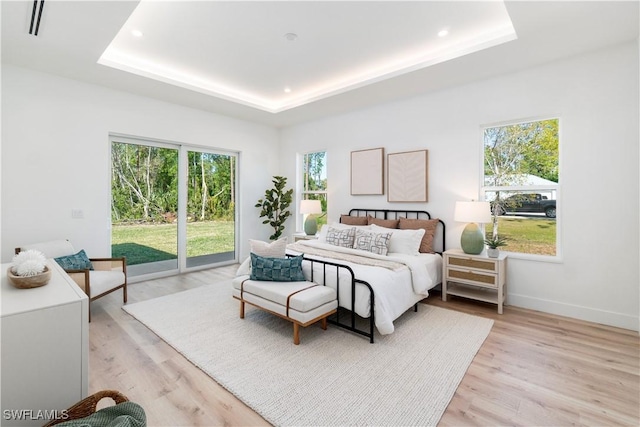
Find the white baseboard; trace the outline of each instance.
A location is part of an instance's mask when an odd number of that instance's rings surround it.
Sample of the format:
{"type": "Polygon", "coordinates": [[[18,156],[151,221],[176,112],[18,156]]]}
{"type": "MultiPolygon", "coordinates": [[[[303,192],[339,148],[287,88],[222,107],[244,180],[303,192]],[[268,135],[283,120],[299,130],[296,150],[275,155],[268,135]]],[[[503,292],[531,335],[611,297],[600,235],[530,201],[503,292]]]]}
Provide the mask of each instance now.
{"type": "Polygon", "coordinates": [[[553,301],[515,294],[508,294],[507,303],[514,306],[535,310],[547,313],[570,317],[597,323],[626,329],[636,331],[640,331],[640,318],[636,316],[596,309],[553,301]]]}

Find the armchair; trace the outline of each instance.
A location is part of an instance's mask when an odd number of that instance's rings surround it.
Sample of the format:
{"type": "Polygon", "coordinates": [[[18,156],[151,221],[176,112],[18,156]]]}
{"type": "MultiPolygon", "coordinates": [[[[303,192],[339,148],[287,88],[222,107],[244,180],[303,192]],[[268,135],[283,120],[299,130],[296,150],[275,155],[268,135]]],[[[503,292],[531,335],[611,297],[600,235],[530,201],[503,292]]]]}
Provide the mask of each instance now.
{"type": "MultiPolygon", "coordinates": [[[[127,281],[126,260],[125,256],[120,258],[89,258],[94,270],[86,269],[75,270],[69,269],[65,269],[66,272],[78,285],[85,292],[89,299],[89,310],[88,317],[91,322],[91,302],[97,299],[121,288],[123,289],[123,302],[127,303],[127,281]]],[[[76,254],[77,252],[69,240],[55,240],[52,241],[36,243],[22,246],[14,249],[16,254],[22,251],[33,249],[40,251],[48,258],[56,258],[76,254]]]]}

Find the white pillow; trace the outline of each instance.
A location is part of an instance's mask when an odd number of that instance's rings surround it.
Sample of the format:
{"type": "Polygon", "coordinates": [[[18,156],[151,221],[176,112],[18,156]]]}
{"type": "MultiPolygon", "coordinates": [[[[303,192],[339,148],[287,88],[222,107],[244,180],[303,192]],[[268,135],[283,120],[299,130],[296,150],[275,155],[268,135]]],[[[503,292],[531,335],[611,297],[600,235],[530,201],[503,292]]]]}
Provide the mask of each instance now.
{"type": "Polygon", "coordinates": [[[257,240],[249,240],[250,244],[250,251],[255,254],[262,257],[277,258],[284,258],[286,253],[287,237],[284,237],[280,239],[273,242],[265,242],[257,240]]]}
{"type": "Polygon", "coordinates": [[[371,231],[356,229],[354,244],[354,249],[362,250],[381,255],[387,255],[389,242],[392,233],[378,233],[371,231]]]}
{"type": "MultiPolygon", "coordinates": [[[[250,244],[250,252],[263,257],[278,258],[284,258],[286,255],[286,251],[287,237],[285,237],[273,242],[265,242],[257,240],[249,240],[250,244]]],[[[249,256],[239,267],[236,273],[236,276],[251,274],[251,260],[249,256]]]]}
{"type": "Polygon", "coordinates": [[[392,234],[389,243],[389,253],[398,253],[410,255],[419,255],[419,251],[422,239],[426,230],[422,229],[417,229],[413,230],[409,229],[390,229],[373,224],[370,226],[373,232],[391,232],[392,234]]]}
{"type": "Polygon", "coordinates": [[[333,245],[338,246],[350,248],[354,248],[354,242],[356,229],[354,226],[344,229],[336,228],[332,227],[328,227],[328,231],[326,235],[326,242],[333,245]]]}
{"type": "Polygon", "coordinates": [[[331,225],[327,224],[323,225],[318,234],[318,241],[325,243],[328,243],[326,238],[329,228],[333,228],[339,230],[350,229],[354,227],[357,229],[365,230],[369,230],[371,226],[365,225],[367,226],[358,226],[348,225],[337,222],[333,222],[331,225]]]}

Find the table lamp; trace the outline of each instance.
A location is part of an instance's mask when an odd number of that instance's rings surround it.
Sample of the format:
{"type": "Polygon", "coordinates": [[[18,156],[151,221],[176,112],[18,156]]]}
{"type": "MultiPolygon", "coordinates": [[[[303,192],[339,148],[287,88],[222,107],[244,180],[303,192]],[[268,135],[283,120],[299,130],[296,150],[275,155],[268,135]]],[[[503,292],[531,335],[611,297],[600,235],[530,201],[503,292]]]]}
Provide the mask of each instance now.
{"type": "Polygon", "coordinates": [[[304,228],[305,234],[310,235],[315,235],[317,231],[317,221],[315,215],[322,213],[322,208],[320,200],[302,200],[300,206],[300,213],[308,215],[307,216],[304,222],[304,228]]]}
{"type": "Polygon", "coordinates": [[[457,201],[455,207],[454,216],[454,220],[458,222],[464,222],[468,223],[463,232],[461,238],[461,246],[463,251],[468,254],[480,254],[484,248],[484,235],[478,223],[487,223],[491,222],[491,216],[490,203],[477,201],[463,202],[457,201]]]}

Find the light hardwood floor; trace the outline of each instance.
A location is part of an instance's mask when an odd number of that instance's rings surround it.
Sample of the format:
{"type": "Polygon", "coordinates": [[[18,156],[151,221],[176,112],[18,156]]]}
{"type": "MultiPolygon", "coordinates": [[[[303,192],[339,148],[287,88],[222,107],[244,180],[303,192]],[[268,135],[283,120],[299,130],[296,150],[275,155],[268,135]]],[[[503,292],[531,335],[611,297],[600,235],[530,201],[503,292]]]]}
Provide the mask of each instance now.
{"type": "MultiPolygon", "coordinates": [[[[435,292],[425,303],[494,319],[493,329],[472,363],[440,422],[441,426],[479,425],[561,426],[576,425],[601,426],[640,426],[640,340],[636,332],[506,306],[503,315],[498,315],[493,305],[453,298],[445,304],[435,292]]],[[[121,293],[117,292],[93,303],[90,327],[90,392],[106,389],[117,389],[145,408],[149,426],[249,426],[268,425],[266,421],[193,365],[155,335],[121,309],[121,293]]],[[[129,285],[129,304],[230,279],[238,267],[234,265],[129,285]]],[[[354,340],[363,338],[354,335],[354,340]]]]}

